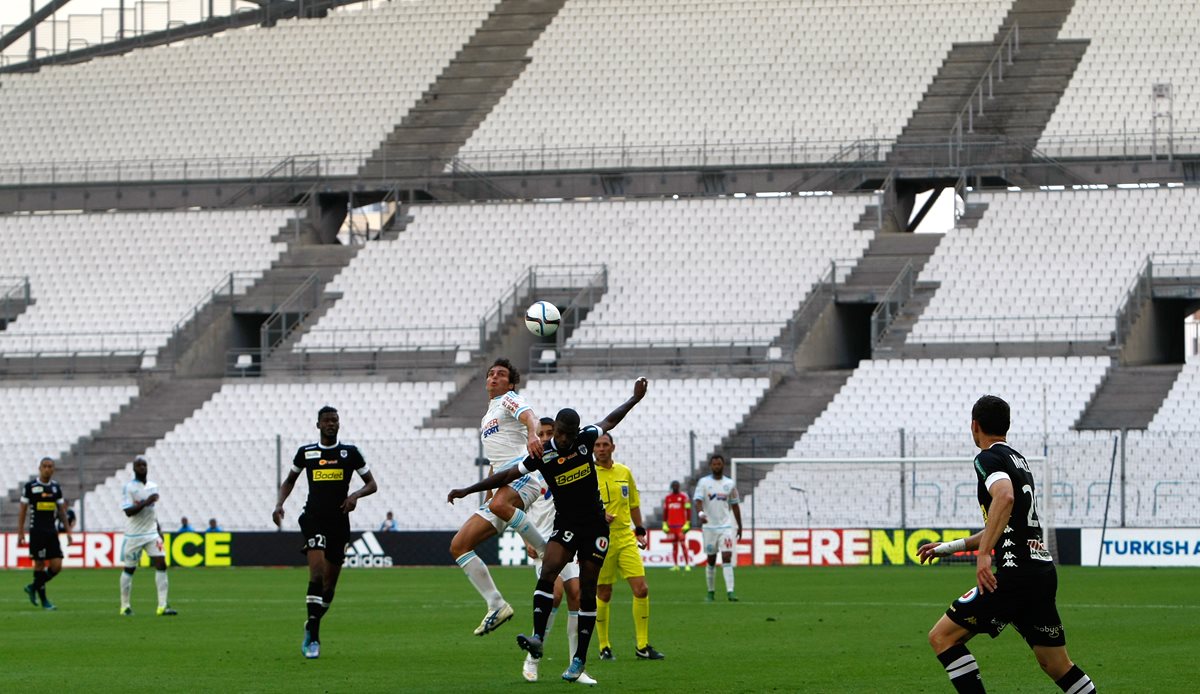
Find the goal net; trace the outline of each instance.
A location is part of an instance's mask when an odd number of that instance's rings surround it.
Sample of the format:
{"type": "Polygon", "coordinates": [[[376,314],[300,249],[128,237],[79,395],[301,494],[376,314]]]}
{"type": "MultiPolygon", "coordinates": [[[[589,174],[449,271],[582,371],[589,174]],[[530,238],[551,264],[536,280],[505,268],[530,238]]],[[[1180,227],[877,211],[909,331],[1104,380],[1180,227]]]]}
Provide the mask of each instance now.
{"type": "MultiPolygon", "coordinates": [[[[754,489],[741,500],[743,523],[750,528],[796,528],[891,529],[956,528],[979,530],[983,525],[972,458],[949,457],[903,458],[732,458],[729,475],[744,489],[754,489]]],[[[1044,490],[1054,489],[1052,470],[1047,457],[1028,457],[1035,482],[1034,506],[1047,548],[1058,559],[1054,531],[1053,505],[1044,499],[1044,490]]]]}

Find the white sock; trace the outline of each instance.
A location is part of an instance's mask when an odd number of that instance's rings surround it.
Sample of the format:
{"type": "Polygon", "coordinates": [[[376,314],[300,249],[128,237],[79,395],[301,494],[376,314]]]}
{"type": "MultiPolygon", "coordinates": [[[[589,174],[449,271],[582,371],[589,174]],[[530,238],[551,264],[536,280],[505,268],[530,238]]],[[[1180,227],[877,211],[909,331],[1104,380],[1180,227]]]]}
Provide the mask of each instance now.
{"type": "Polygon", "coordinates": [[[715,566],[711,565],[706,565],[706,574],[707,588],[709,592],[715,592],[715,566]]]}
{"type": "Polygon", "coordinates": [[[727,592],[734,592],[734,566],[731,564],[725,564],[723,567],[723,572],[724,580],[727,592]]]}
{"type": "Polygon", "coordinates": [[[568,662],[575,656],[578,646],[578,623],[579,615],[578,611],[568,610],[568,643],[569,649],[568,662]]]}
{"type": "Polygon", "coordinates": [[[134,576],[122,570],[120,577],[121,610],[130,607],[132,582],[134,576]]]}
{"type": "Polygon", "coordinates": [[[504,603],[504,599],[496,587],[487,567],[477,556],[474,551],[469,551],[456,559],[456,563],[463,569],[472,584],[487,603],[489,611],[499,609],[504,603]]]}
{"type": "Polygon", "coordinates": [[[508,525],[523,538],[540,556],[545,548],[545,539],[538,531],[530,521],[525,513],[522,509],[517,509],[508,525]]]}
{"type": "Polygon", "coordinates": [[[158,602],[158,607],[166,607],[168,604],[168,579],[166,570],[158,571],[156,569],[155,576],[157,590],[158,602]]]}
{"type": "Polygon", "coordinates": [[[549,634],[551,630],[555,620],[556,613],[558,608],[554,607],[556,608],[552,608],[547,620],[543,641],[548,640],[549,634]]]}

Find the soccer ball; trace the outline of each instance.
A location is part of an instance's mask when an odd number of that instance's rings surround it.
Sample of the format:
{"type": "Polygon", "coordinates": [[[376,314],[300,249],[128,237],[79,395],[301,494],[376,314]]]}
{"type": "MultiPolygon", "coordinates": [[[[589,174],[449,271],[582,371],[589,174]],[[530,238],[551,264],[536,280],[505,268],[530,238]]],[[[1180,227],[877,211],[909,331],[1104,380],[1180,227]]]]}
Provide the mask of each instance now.
{"type": "Polygon", "coordinates": [[[547,337],[553,335],[559,327],[561,315],[559,311],[552,303],[545,301],[538,301],[528,308],[525,315],[525,322],[528,329],[535,335],[541,337],[547,337]]]}

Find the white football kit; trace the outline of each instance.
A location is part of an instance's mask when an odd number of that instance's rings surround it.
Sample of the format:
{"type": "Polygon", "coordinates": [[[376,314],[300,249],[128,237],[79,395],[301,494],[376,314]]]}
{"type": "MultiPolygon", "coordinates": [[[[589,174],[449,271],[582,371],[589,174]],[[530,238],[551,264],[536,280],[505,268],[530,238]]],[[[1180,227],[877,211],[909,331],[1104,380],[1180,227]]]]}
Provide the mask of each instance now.
{"type": "MultiPolygon", "coordinates": [[[[513,390],[491,399],[488,409],[481,421],[480,433],[484,455],[490,461],[493,471],[499,471],[520,463],[527,457],[528,430],[519,418],[524,412],[532,410],[521,395],[513,390]]],[[[520,496],[524,509],[529,509],[542,492],[543,480],[540,471],[522,476],[508,485],[520,496]]],[[[475,513],[494,526],[499,534],[507,527],[507,522],[495,516],[485,502],[475,513]]]]}
{"type": "MultiPolygon", "coordinates": [[[[136,567],[143,549],[151,557],[164,557],[162,538],[159,533],[154,504],[150,504],[134,515],[127,517],[125,533],[121,554],[125,567],[136,567]]],[[[157,484],[148,480],[145,484],[135,479],[127,483],[123,489],[122,509],[128,509],[159,491],[157,484]]]]}
{"type": "Polygon", "coordinates": [[[731,507],[740,503],[735,481],[724,475],[719,481],[710,474],[698,482],[693,498],[703,504],[703,511],[709,520],[702,526],[703,541],[706,554],[711,555],[719,553],[732,552],[736,550],[735,525],[731,507]]]}

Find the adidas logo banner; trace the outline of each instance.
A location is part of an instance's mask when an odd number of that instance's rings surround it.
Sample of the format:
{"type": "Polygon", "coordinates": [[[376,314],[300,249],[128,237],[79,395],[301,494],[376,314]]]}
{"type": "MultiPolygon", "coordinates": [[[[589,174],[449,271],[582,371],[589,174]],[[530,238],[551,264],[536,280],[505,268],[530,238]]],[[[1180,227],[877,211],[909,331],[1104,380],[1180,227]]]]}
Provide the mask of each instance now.
{"type": "Polygon", "coordinates": [[[393,566],[393,558],[384,551],[374,532],[368,531],[346,548],[344,566],[355,568],[380,568],[393,566]]]}

